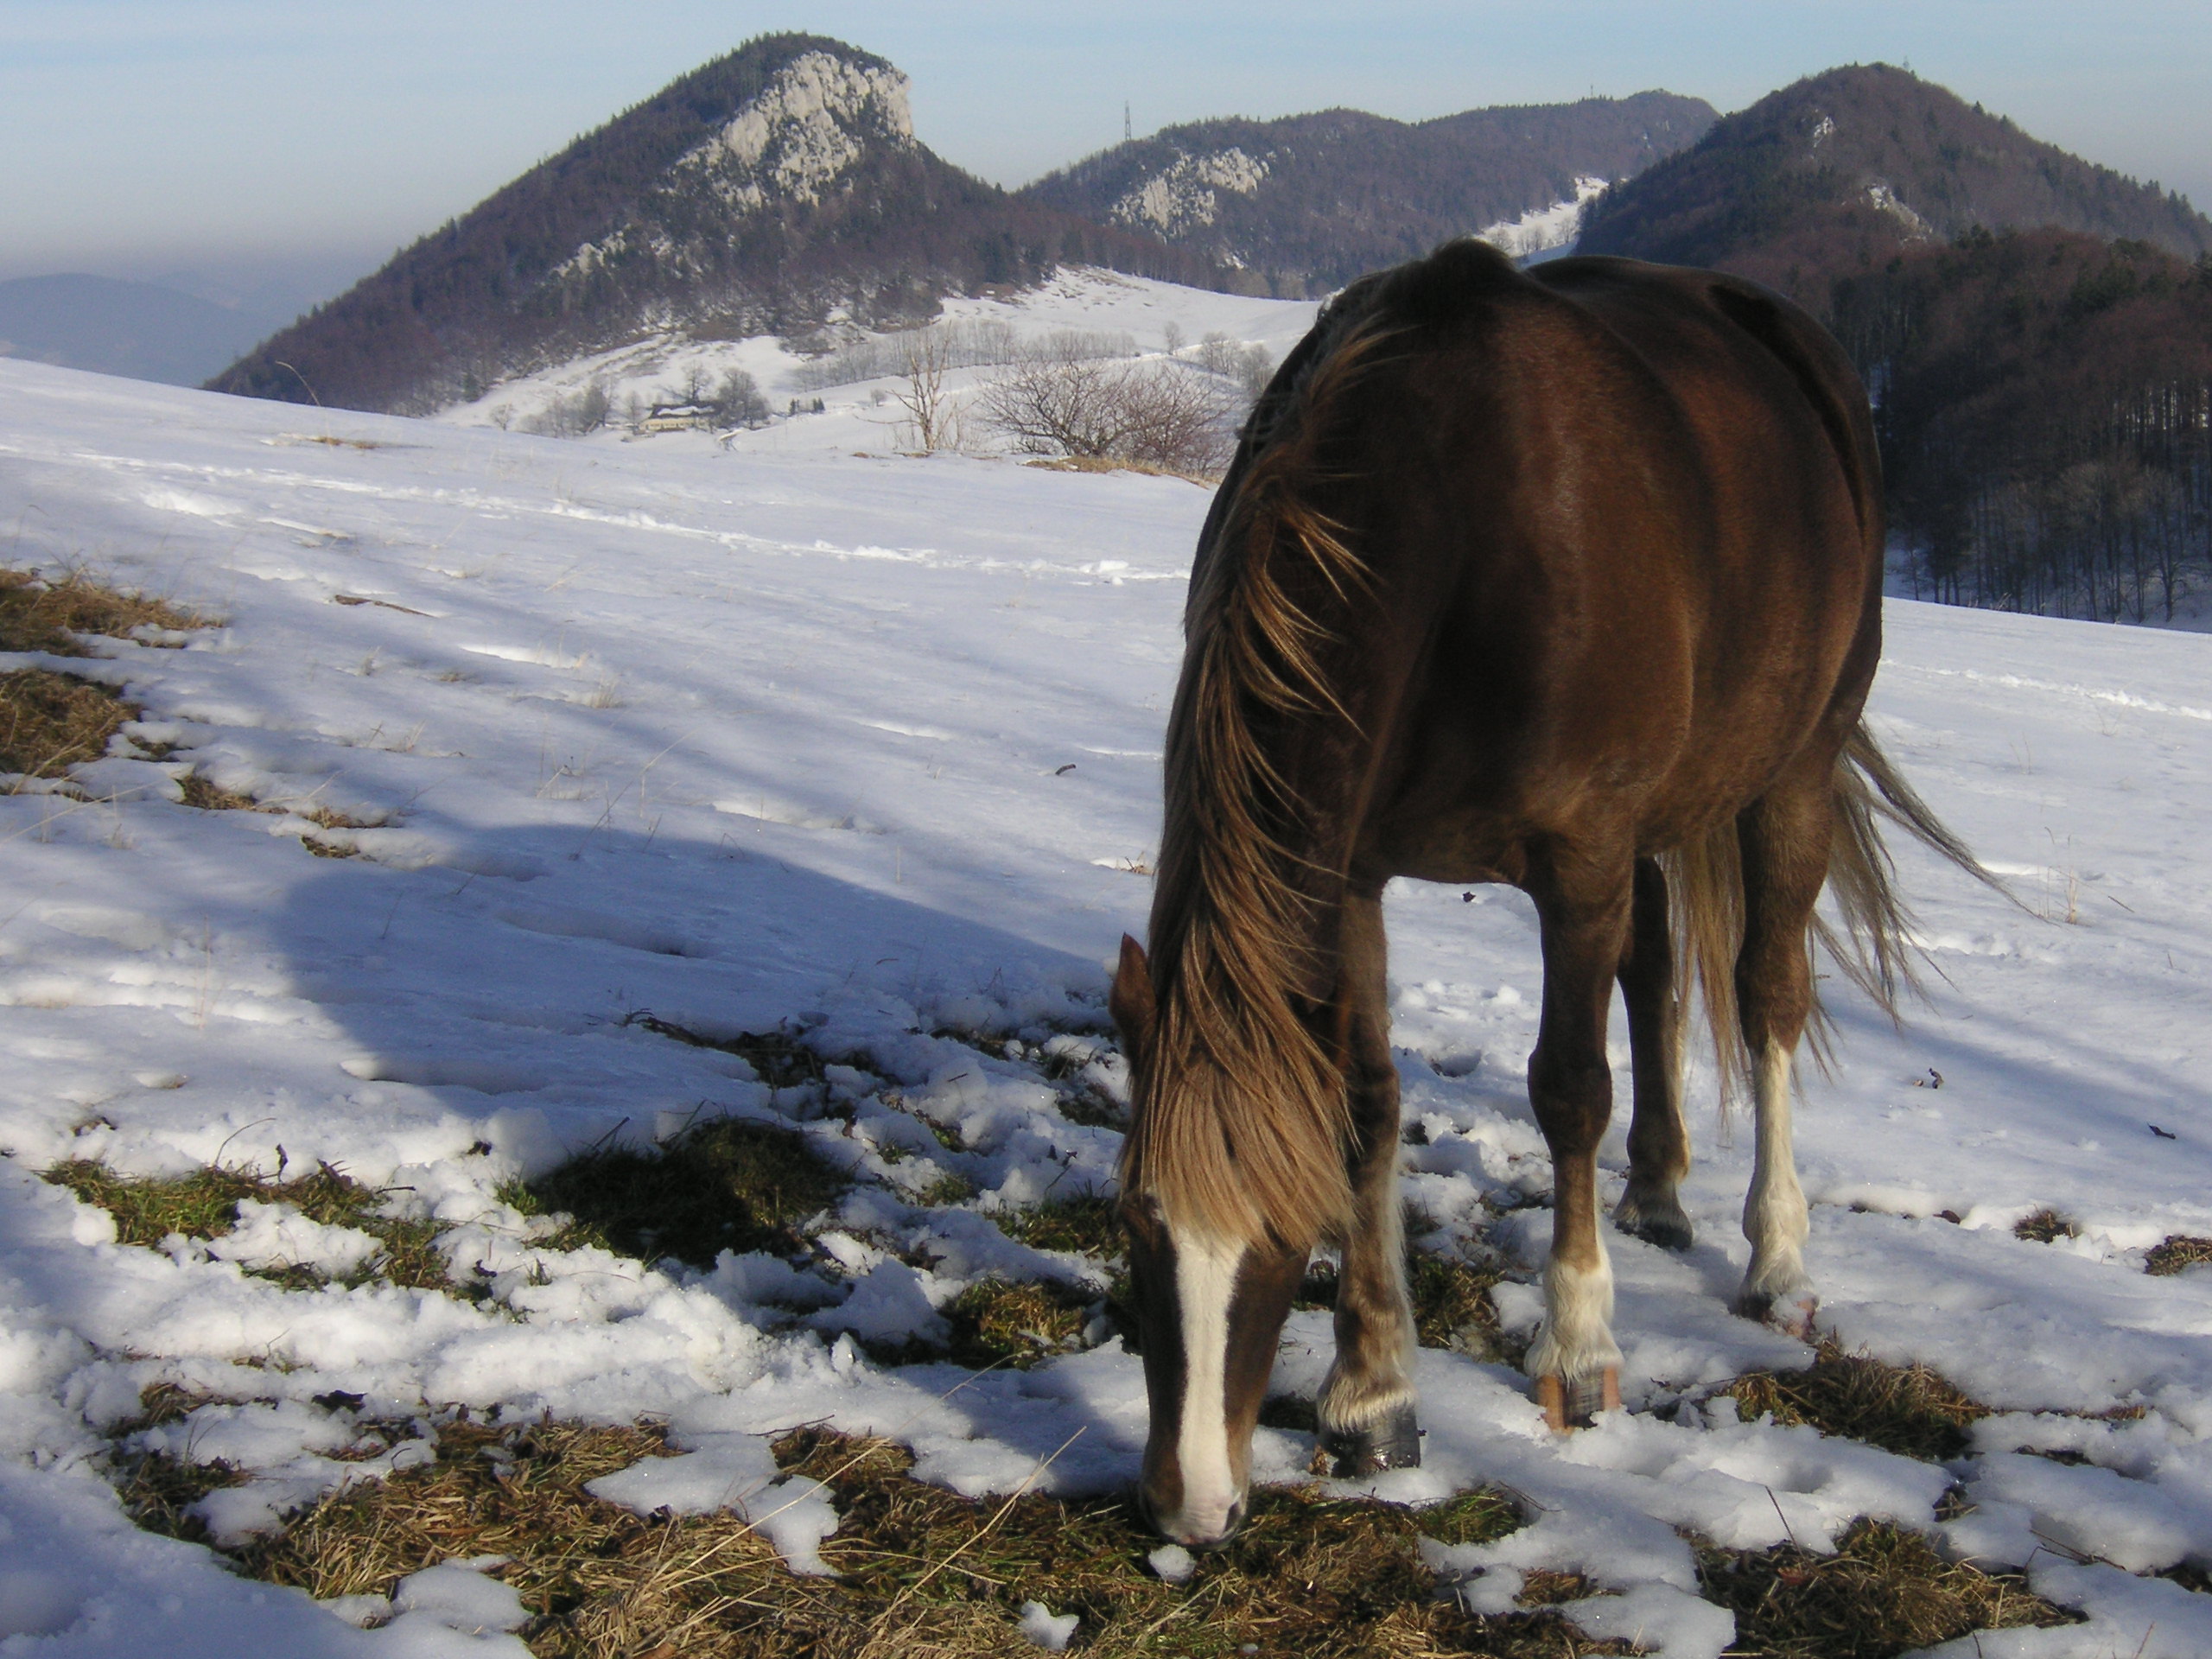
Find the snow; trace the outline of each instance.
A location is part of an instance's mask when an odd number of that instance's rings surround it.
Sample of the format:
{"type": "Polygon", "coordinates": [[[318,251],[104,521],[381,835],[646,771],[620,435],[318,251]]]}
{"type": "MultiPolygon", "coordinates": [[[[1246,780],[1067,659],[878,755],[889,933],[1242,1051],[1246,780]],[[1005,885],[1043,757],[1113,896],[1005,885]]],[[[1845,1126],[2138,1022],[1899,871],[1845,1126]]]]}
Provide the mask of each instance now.
{"type": "Polygon", "coordinates": [[[1054,1615],[1043,1603],[1033,1600],[1024,1603],[1020,1609],[1020,1631],[1036,1646],[1052,1651],[1065,1650],[1080,1623],[1077,1614],[1054,1615]]]}
{"type": "MultiPolygon", "coordinates": [[[[907,389],[903,378],[881,378],[816,391],[802,377],[814,359],[773,338],[702,341],[666,333],[497,383],[473,402],[454,405],[435,417],[442,423],[524,429],[556,403],[595,385],[604,388],[619,414],[634,396],[641,406],[675,399],[696,369],[710,386],[733,368],[753,375],[776,418],[766,427],[719,435],[702,431],[636,435],[621,423],[584,441],[592,454],[616,443],[640,447],[663,457],[713,455],[724,448],[736,454],[847,460],[858,452],[883,454],[913,447],[917,440],[893,397],[907,389]],[[805,411],[818,395],[823,411],[786,414],[795,398],[805,411]]],[[[940,321],[1004,323],[1019,340],[1039,340],[1063,330],[1128,336],[1135,348],[1157,356],[1171,344],[1168,330],[1186,346],[1210,334],[1265,348],[1279,361],[1313,324],[1319,303],[1214,294],[1088,267],[1062,267],[1049,282],[1007,297],[950,297],[944,303],[940,321]]],[[[957,409],[966,410],[990,370],[957,367],[944,375],[944,392],[957,409]]],[[[960,449],[978,454],[1003,453],[1006,446],[977,420],[958,420],[960,449]]],[[[851,556],[902,557],[895,545],[848,549],[851,556]]],[[[856,340],[866,336],[848,323],[842,331],[856,340]]]]}
{"type": "MultiPolygon", "coordinates": [[[[776,1471],[767,1445],[801,1422],[902,1440],[919,1477],[968,1495],[1126,1489],[1146,1428],[1141,1367],[1109,1339],[1021,1372],[872,1363],[861,1343],[928,1332],[954,1297],[992,1274],[1102,1288],[1096,1264],[1007,1239],[992,1211],[1109,1187],[1117,1138],[1065,1114],[1066,1071],[1110,1097],[1126,1089],[1103,1007],[1117,938],[1144,925],[1185,577],[1207,493],[1178,479],[1052,473],[980,457],[899,458],[867,400],[741,437],[554,442],[487,427],[485,405],[429,423],[308,410],[0,363],[0,512],[13,565],[81,569],[221,615],[221,629],[67,662],[126,688],[145,715],[79,791],[0,793],[0,1629],[50,1656],[519,1654],[497,1575],[447,1562],[378,1598],[321,1607],[130,1525],[106,1479],[110,1434],[161,1382],[209,1401],[146,1437],[245,1471],[204,1512],[220,1537],[263,1530],[343,1479],[377,1479],[427,1453],[437,1412],[669,1425],[672,1451],[602,1483],[632,1508],[740,1512],[805,1571],[838,1523],[826,1493],[776,1471]],[[554,1249],[499,1190],[601,1140],[641,1147],[718,1115],[789,1125],[855,1178],[804,1259],[729,1254],[705,1270],[554,1249]],[[366,1235],[257,1204],[223,1239],[122,1246],[109,1217],[35,1173],[73,1156],[133,1173],[336,1165],[442,1229],[439,1248],[486,1300],[375,1283],[289,1290],[244,1268],[309,1264],[341,1281],[374,1261],[366,1235]],[[836,1062],[822,1088],[774,1088],[737,1056],[658,1036],[642,1013],[712,1037],[784,1029],[836,1062]],[[200,813],[174,799],[189,768],[283,810],[200,813]]],[[[1980,1637],[1986,1655],[2195,1654],[2212,1647],[2202,1599],[2144,1571],[2212,1563],[2212,1271],[2148,1277],[2144,1253],[2170,1234],[2212,1234],[2205,977],[2212,964],[2212,646],[2201,636],[1891,603],[1873,721],[1891,754],[2025,907],[1897,849],[1939,977],[1902,1033],[1839,989],[1836,1076],[1807,1071],[1799,1136],[1823,1323],[1850,1349],[1932,1364],[1998,1410],[1948,1468],[1737,1414],[1711,1391],[1748,1368],[1803,1363],[1802,1344],[1728,1315],[1751,1137],[1697,1108],[1688,1255],[1613,1240],[1628,1413],[1564,1441],[1546,1433],[1517,1375],[1450,1351],[1420,1354],[1425,1464],[1336,1490],[1425,1505],[1483,1482],[1524,1494],[1529,1525],[1491,1545],[1427,1549],[1471,1606],[1500,1605],[1534,1567],[1584,1571],[1599,1591],[1567,1616],[1674,1656],[1720,1652],[1728,1617],[1697,1599],[1685,1528],[1732,1547],[1827,1548],[1857,1516],[1886,1516],[1985,1564],[2018,1565],[2090,1623],[1980,1637]],[[2051,1246],[2010,1232],[2045,1206],[2079,1229],[2051,1246]],[[1954,1480],[1978,1509],[1936,1520],[1954,1480]]],[[[1491,1227],[1520,1265],[1495,1298],[1509,1329],[1533,1323],[1549,1173],[1522,1088],[1541,985],[1531,910],[1516,893],[1395,883],[1387,896],[1410,1192],[1446,1249],[1491,1227]]],[[[1310,308],[1083,276],[1025,301],[1030,324],[1288,342],[1310,308]]],[[[1310,1398],[1328,1363],[1327,1317],[1294,1317],[1275,1386],[1310,1398]]],[[[1311,1436],[1262,1428],[1257,1477],[1303,1479],[1311,1436]]],[[[1601,1151],[1611,1198],[1625,1164],[1619,1122],[1601,1151]]],[[[721,348],[790,365],[773,341],[721,348]]]]}
{"type": "Polygon", "coordinates": [[[1478,238],[1497,247],[1518,261],[1531,261],[1542,255],[1570,252],[1579,236],[1584,208],[1607,188],[1608,180],[1590,175],[1576,177],[1573,195],[1541,207],[1529,209],[1514,219],[1497,221],[1475,232],[1478,238]]]}

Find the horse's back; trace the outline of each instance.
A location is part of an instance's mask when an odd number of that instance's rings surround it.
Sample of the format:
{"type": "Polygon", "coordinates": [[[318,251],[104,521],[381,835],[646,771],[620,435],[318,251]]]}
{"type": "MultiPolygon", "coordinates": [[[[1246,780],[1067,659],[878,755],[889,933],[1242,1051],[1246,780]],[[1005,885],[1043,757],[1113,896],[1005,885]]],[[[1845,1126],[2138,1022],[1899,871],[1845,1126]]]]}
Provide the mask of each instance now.
{"type": "Polygon", "coordinates": [[[1857,715],[1878,648],[1879,509],[1871,431],[1855,375],[1818,326],[1781,299],[1733,278],[1612,259],[1562,259],[1523,274],[1486,251],[1459,245],[1382,277],[1363,300],[1390,346],[1346,402],[1319,493],[1325,510],[1351,526],[1384,600],[1359,653],[1378,667],[1370,711],[1394,736],[1378,749],[1367,861],[1446,880],[1516,876],[1516,860],[1531,834],[1625,833],[1645,849],[1670,844],[1742,804],[1808,747],[1840,741],[1857,715]]]}

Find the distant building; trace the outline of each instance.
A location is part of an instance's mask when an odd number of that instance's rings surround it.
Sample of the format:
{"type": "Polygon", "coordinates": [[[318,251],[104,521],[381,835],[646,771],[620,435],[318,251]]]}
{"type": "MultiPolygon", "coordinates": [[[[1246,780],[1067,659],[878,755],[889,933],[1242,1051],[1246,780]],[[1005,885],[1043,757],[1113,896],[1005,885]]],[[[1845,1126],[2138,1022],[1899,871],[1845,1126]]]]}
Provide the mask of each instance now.
{"type": "Polygon", "coordinates": [[[710,429],[715,423],[715,412],[706,405],[686,404],[655,404],[636,423],[632,430],[639,434],[710,429]]]}

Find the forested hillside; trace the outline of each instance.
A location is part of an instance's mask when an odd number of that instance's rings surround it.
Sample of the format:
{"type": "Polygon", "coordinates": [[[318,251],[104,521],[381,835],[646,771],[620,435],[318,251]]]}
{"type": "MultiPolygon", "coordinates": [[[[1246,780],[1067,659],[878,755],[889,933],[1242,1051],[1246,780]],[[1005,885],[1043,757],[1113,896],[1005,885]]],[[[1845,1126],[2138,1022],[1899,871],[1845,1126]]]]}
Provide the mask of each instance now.
{"type": "Polygon", "coordinates": [[[873,325],[928,317],[944,293],[1033,282],[1065,259],[1205,286],[1220,283],[1208,260],[1128,230],[1095,225],[1004,192],[945,162],[913,138],[904,76],[885,60],[828,39],[791,35],[762,38],[697,70],[573,144],[409,249],[349,292],[270,340],[209,384],[215,391],[412,414],[474,396],[494,380],[664,327],[702,336],[803,333],[836,317],[873,325]]]}
{"type": "Polygon", "coordinates": [[[1892,519],[1916,582],[1953,601],[2114,619],[2168,617],[2193,587],[2212,586],[2212,454],[2206,446],[2212,361],[2212,224],[2183,198],[2079,159],[1904,71],[1879,65],[1837,70],[1802,81],[1719,123],[1693,149],[1607,192],[1587,210],[1580,249],[1732,270],[1783,290],[1829,324],[1853,353],[1877,399],[1892,519]]]}
{"type": "MultiPolygon", "coordinates": [[[[1620,99],[1594,98],[1567,105],[1480,109],[1414,124],[1343,108],[1270,121],[1215,120],[1176,126],[1110,149],[1025,188],[1022,198],[1160,238],[1257,276],[1266,292],[1285,298],[1323,295],[1365,271],[1422,254],[1443,240],[1542,212],[1605,182],[1630,176],[1694,141],[1715,118],[1706,102],[1655,90],[1620,99]]],[[[1562,216],[1558,240],[1573,238],[1572,214],[1562,216]]]]}

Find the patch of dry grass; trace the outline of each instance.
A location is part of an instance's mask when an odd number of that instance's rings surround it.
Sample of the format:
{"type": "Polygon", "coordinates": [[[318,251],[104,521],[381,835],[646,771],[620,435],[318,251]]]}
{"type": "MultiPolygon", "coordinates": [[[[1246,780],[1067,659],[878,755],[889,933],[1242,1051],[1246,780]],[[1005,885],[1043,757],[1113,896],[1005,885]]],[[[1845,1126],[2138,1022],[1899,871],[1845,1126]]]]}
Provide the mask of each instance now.
{"type": "Polygon", "coordinates": [[[620,1023],[638,1027],[690,1046],[712,1049],[746,1058],[761,1081],[774,1088],[823,1083],[825,1060],[790,1033],[780,1031],[761,1033],[743,1033],[729,1039],[709,1038],[643,1009],[627,1014],[620,1023]]]}
{"type": "Polygon", "coordinates": [[[2145,1271],[2153,1275],[2170,1275],[2180,1273],[2186,1268],[2212,1260],[2212,1238],[2175,1234],[2146,1252],[2145,1271]]]}
{"type": "Polygon", "coordinates": [[[1775,1659],[1883,1659],[1983,1630],[2075,1624],[2081,1616],[2034,1594],[2020,1573],[1992,1574],[1942,1559],[1921,1535],[1884,1522],[1861,1520],[1843,1537],[1834,1555],[1819,1555],[1790,1544],[1757,1553],[1700,1548],[1700,1578],[1704,1594],[1734,1612],[1738,1630],[1730,1651],[1775,1659]]]}
{"type": "Polygon", "coordinates": [[[1187,470],[1136,461],[1082,455],[1036,458],[1023,461],[1023,465],[1041,469],[1087,474],[1132,473],[1145,475],[1179,478],[1210,489],[1218,485],[1223,475],[1216,472],[1187,470]]]}
{"type": "MultiPolygon", "coordinates": [[[[137,639],[152,645],[175,645],[182,632],[211,626],[208,620],[159,600],[117,593],[75,575],[53,583],[20,571],[0,570],[0,651],[42,652],[64,658],[91,655],[77,636],[89,634],[137,639]]],[[[0,771],[43,778],[63,777],[70,766],[103,756],[117,732],[137,710],[105,685],[41,668],[0,673],[0,771]]]]}
{"type": "Polygon", "coordinates": [[[1738,1378],[1725,1390],[1747,1421],[1770,1411],[1782,1424],[1809,1424],[1825,1433],[1859,1440],[1902,1455],[1939,1462],[1962,1455],[1969,1448],[1968,1427],[1991,1411],[1923,1363],[1898,1368],[1863,1355],[1850,1355],[1831,1338],[1821,1342],[1812,1367],[1792,1372],[1753,1372],[1738,1378]]]}
{"type": "Polygon", "coordinates": [[[43,778],[64,777],[71,766],[104,756],[114,734],[137,710],[105,686],[38,668],[0,673],[0,772],[43,778]]]}
{"type": "Polygon", "coordinates": [[[704,1268],[723,1250],[789,1253],[805,1246],[795,1224],[835,1203],[848,1185],[848,1177],[814,1151],[806,1136],[791,1131],[732,1118],[700,1123],[654,1151],[606,1147],[591,1149],[531,1181],[508,1183],[499,1196],[527,1215],[565,1213],[572,1219],[547,1244],[565,1250],[592,1244],[646,1262],[671,1257],[704,1268]]]}
{"type": "Polygon", "coordinates": [[[67,657],[90,654],[74,636],[86,634],[141,639],[157,645],[178,643],[168,636],[219,626],[209,619],[158,599],[124,594],[100,586],[79,574],[52,582],[25,572],[0,569],[0,652],[41,652],[67,657]]]}
{"type": "Polygon", "coordinates": [[[254,1577],[300,1586],[319,1598],[391,1592],[401,1576],[439,1561],[493,1553],[512,1558],[499,1573],[534,1613],[522,1636],[542,1659],[775,1659],[1001,1655],[1027,1650],[1015,1627],[1026,1600],[1080,1615],[1079,1649],[1100,1656],[1232,1656],[1244,1651],[1418,1659],[1434,1655],[1571,1656],[1628,1650],[1582,1639],[1550,1613],[1477,1619],[1441,1599],[1415,1548],[1422,1529],[1467,1542],[1496,1537],[1520,1524],[1510,1503],[1497,1494],[1473,1494],[1428,1512],[1323,1499],[1315,1491],[1261,1492],[1249,1528],[1230,1548],[1203,1559],[1187,1586],[1161,1582],[1145,1564],[1158,1542],[1123,1502],[1026,1496],[969,1501],[911,1478],[911,1458],[895,1445],[804,1428],[779,1442],[781,1463],[832,1488],[842,1524],[822,1550],[836,1579],[792,1576],[763,1541],[730,1515],[648,1520],[588,1497],[584,1483],[662,1449],[654,1430],[457,1425],[442,1427],[436,1464],[330,1496],[276,1536],[238,1553],[241,1567],[254,1577]]]}
{"type": "Polygon", "coordinates": [[[2044,1207],[2017,1222],[2012,1230],[2015,1236],[2025,1241],[2044,1243],[2054,1243],[2057,1238],[2078,1236],[2079,1228],[2072,1220],[2054,1210],[2044,1207]]]}
{"type": "MultiPolygon", "coordinates": [[[[118,1243],[151,1248],[173,1233],[203,1241],[222,1236],[235,1225],[241,1199],[289,1205],[315,1222],[367,1232],[381,1241],[384,1250],[343,1281],[351,1285],[377,1281],[410,1287],[438,1289],[475,1298],[483,1294],[480,1287],[454,1285],[448,1277],[444,1258],[434,1245],[440,1228],[431,1221],[395,1219],[378,1213],[391,1192],[365,1185],[326,1164],[299,1176],[269,1178],[254,1172],[210,1166],[173,1178],[124,1177],[97,1161],[72,1159],[42,1172],[43,1179],[108,1211],[114,1219],[118,1243]]],[[[248,1271],[291,1288],[315,1288],[330,1281],[326,1274],[306,1265],[279,1265],[248,1271]]]]}

